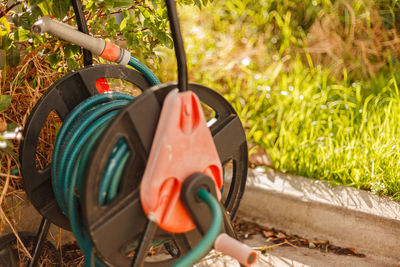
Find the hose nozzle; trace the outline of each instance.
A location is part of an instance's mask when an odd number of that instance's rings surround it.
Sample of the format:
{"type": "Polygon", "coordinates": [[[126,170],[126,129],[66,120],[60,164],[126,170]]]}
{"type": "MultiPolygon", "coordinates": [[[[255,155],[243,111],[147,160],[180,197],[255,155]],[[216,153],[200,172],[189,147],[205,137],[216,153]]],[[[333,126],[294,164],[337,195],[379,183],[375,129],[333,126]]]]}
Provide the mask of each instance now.
{"type": "Polygon", "coordinates": [[[42,32],[42,30],[41,23],[38,22],[42,22],[41,20],[37,22],[32,26],[31,31],[33,32],[31,33],[37,34],[41,34],[42,32]]]}
{"type": "Polygon", "coordinates": [[[79,46],[90,51],[94,54],[99,56],[107,60],[123,65],[128,65],[130,58],[130,52],[116,45],[99,38],[96,38],[87,34],[81,32],[77,29],[69,25],[53,19],[48,16],[45,16],[40,19],[32,26],[31,31],[36,34],[40,34],[46,32],[50,34],[60,38],[71,43],[79,46]]]}

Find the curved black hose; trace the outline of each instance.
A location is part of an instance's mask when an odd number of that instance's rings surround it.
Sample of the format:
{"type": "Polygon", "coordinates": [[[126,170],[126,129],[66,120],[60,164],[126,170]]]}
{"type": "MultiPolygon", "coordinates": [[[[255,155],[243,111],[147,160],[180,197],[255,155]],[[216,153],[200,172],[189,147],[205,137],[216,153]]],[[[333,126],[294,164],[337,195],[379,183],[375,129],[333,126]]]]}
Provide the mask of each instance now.
{"type": "Polygon", "coordinates": [[[188,74],[186,58],[180,27],[175,0],[165,0],[167,8],[168,16],[175,49],[175,53],[177,61],[178,69],[178,86],[180,91],[188,91],[188,74]]]}
{"type": "MultiPolygon", "coordinates": [[[[89,33],[85,17],[83,11],[81,0],[72,0],[72,3],[79,31],[83,32],[83,33],[87,34],[89,33]]],[[[84,66],[88,66],[93,64],[93,58],[92,54],[89,50],[83,49],[84,65],[84,66]]]]}

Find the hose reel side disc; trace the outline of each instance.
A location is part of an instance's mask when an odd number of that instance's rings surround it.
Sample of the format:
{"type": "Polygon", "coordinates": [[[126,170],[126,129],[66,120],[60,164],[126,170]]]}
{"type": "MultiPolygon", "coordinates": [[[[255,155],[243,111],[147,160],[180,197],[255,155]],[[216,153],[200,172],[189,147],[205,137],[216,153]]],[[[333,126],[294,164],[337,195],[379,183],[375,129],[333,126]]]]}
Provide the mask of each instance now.
{"type": "Polygon", "coordinates": [[[120,79],[133,84],[143,91],[150,87],[149,83],[143,75],[132,69],[123,66],[107,64],[101,64],[88,67],[75,71],[64,76],[53,84],[40,99],[30,114],[24,129],[24,139],[21,143],[20,148],[20,154],[21,172],[25,189],[30,200],[40,214],[50,220],[51,223],[68,230],[71,229],[69,221],[62,212],[56,200],[51,183],[51,164],[42,170],[38,170],[35,164],[35,160],[39,135],[44,124],[47,118],[52,111],[56,112],[62,121],[80,103],[87,98],[98,93],[95,84],[98,79],[105,78],[120,79]]]}

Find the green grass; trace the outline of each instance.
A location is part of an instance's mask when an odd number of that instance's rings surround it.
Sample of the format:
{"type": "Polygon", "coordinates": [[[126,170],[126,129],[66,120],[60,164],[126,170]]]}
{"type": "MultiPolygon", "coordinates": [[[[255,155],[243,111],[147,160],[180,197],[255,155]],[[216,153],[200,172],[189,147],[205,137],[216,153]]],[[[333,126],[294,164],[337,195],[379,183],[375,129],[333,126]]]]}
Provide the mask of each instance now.
{"type": "MultiPolygon", "coordinates": [[[[335,185],[343,185],[370,190],[378,194],[389,195],[400,201],[400,121],[398,117],[400,113],[400,96],[398,85],[400,80],[396,76],[396,66],[389,66],[372,78],[357,80],[343,69],[340,76],[332,75],[332,70],[325,66],[314,66],[309,54],[300,48],[296,53],[286,52],[297,45],[299,39],[289,32],[292,30],[287,13],[274,13],[281,24],[272,29],[268,25],[269,21],[256,25],[254,21],[247,21],[237,14],[237,20],[225,21],[220,19],[226,12],[226,7],[221,4],[216,4],[200,12],[189,8],[181,10],[183,28],[188,57],[191,80],[208,86],[224,94],[236,109],[245,125],[248,140],[253,152],[258,146],[264,148],[270,155],[277,170],[327,181],[335,185]],[[279,34],[279,42],[270,41],[279,34]],[[261,24],[263,31],[257,31],[261,24]]],[[[171,52],[161,51],[164,59],[161,76],[165,80],[175,80],[174,60],[171,52]]]]}
{"type": "Polygon", "coordinates": [[[277,169],[304,176],[326,180],[338,185],[347,185],[371,190],[377,193],[388,194],[395,196],[400,192],[400,163],[399,152],[400,123],[398,117],[400,110],[400,98],[396,80],[392,79],[383,84],[381,92],[375,95],[363,96],[362,92],[363,84],[348,85],[344,83],[333,83],[328,81],[327,74],[319,70],[305,68],[298,62],[291,75],[282,75],[270,93],[261,91],[256,93],[250,93],[244,98],[249,100],[251,111],[247,111],[242,105],[235,105],[245,122],[249,122],[250,126],[248,136],[254,143],[263,147],[269,152],[277,169]]]}
{"type": "Polygon", "coordinates": [[[348,84],[344,81],[330,81],[328,72],[320,69],[304,66],[300,59],[290,63],[288,73],[281,69],[278,61],[260,75],[249,75],[238,82],[231,84],[231,92],[225,96],[231,100],[242,119],[248,127],[247,135],[250,143],[263,147],[269,152],[276,169],[287,172],[328,181],[336,185],[346,185],[370,190],[380,194],[391,195],[400,199],[400,151],[398,146],[400,139],[400,98],[396,78],[383,79],[384,83],[380,84],[381,89],[378,94],[363,95],[364,87],[368,86],[361,83],[348,84]],[[264,81],[261,77],[272,77],[276,72],[280,72],[273,82],[264,81]]]}

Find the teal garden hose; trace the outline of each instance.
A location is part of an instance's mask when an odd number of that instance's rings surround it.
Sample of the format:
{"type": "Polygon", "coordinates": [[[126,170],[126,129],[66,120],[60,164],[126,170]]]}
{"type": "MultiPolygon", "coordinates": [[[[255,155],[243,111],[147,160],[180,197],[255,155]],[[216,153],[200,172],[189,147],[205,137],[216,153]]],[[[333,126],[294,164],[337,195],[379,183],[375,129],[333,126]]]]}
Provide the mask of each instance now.
{"type": "Polygon", "coordinates": [[[210,209],[212,213],[213,217],[210,228],[207,233],[195,248],[193,249],[187,254],[179,261],[172,266],[174,267],[188,267],[193,265],[197,261],[205,255],[212,247],[216,238],[220,234],[223,220],[222,213],[220,208],[219,203],[211,194],[204,189],[200,189],[198,192],[198,196],[201,200],[205,202],[210,209]]]}
{"type": "MultiPolygon", "coordinates": [[[[96,266],[107,266],[93,255],[93,247],[90,238],[84,229],[83,223],[79,213],[79,197],[83,182],[85,169],[91,150],[102,132],[121,108],[127,104],[133,97],[120,93],[105,93],[88,98],[74,109],[65,120],[58,134],[53,154],[52,168],[53,186],[58,202],[65,214],[69,217],[74,234],[85,255],[85,266],[92,266],[94,261],[96,266]]],[[[100,186],[99,203],[104,204],[111,200],[116,195],[122,170],[130,154],[129,150],[123,140],[119,140],[116,144],[105,169],[103,178],[100,186]]],[[[213,214],[212,226],[202,241],[174,266],[178,267],[189,266],[202,257],[212,246],[215,239],[220,232],[222,221],[222,214],[217,200],[203,189],[198,191],[198,196],[209,206],[213,214]]]]}
{"type": "MultiPolygon", "coordinates": [[[[72,229],[76,237],[78,243],[85,255],[85,266],[92,266],[93,258],[97,266],[106,266],[101,261],[94,257],[92,252],[93,246],[89,237],[85,230],[79,211],[79,196],[81,192],[86,164],[89,158],[90,153],[98,138],[121,108],[128,104],[132,97],[128,95],[120,93],[106,93],[97,95],[87,99],[75,108],[69,115],[64,122],[60,130],[54,147],[52,163],[52,176],[53,188],[58,202],[65,215],[69,218],[72,229]]],[[[99,196],[99,202],[103,204],[114,197],[118,188],[118,175],[130,153],[123,142],[117,142],[115,148],[105,169],[105,173],[101,186],[102,190],[99,196]],[[112,164],[115,162],[120,162],[120,164],[112,164]]]]}

